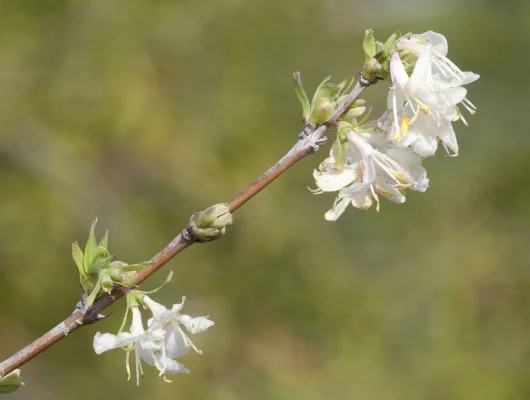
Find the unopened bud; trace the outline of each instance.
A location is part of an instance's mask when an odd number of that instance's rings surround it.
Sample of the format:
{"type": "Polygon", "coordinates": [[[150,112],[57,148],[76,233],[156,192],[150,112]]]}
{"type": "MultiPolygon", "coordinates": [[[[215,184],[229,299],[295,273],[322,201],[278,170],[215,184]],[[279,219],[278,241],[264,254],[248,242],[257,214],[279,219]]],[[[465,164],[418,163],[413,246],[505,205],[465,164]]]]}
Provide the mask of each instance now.
{"type": "Polygon", "coordinates": [[[355,119],[359,117],[364,114],[366,110],[366,106],[358,106],[360,107],[355,107],[349,108],[345,114],[343,114],[342,118],[346,120],[350,120],[355,119]]]}
{"type": "Polygon", "coordinates": [[[103,270],[100,274],[101,284],[101,290],[109,294],[111,293],[114,287],[114,284],[113,279],[110,275],[107,270],[103,270]]]}
{"type": "Polygon", "coordinates": [[[366,100],[362,98],[359,98],[355,100],[351,106],[351,107],[355,107],[364,106],[366,104],[366,100]]]}
{"type": "Polygon", "coordinates": [[[320,98],[317,102],[313,111],[310,118],[310,122],[317,125],[327,121],[331,118],[335,110],[334,104],[327,98],[320,98]]]}
{"type": "Polygon", "coordinates": [[[366,62],[362,71],[362,76],[365,80],[370,81],[371,81],[379,77],[381,77],[382,71],[381,65],[380,64],[375,58],[371,58],[366,62]]]}
{"type": "Polygon", "coordinates": [[[112,279],[113,282],[118,284],[122,286],[129,287],[133,285],[135,281],[138,273],[134,270],[126,270],[126,267],[129,267],[127,263],[119,261],[115,261],[110,264],[111,267],[106,271],[112,279]]]}
{"type": "Polygon", "coordinates": [[[25,384],[22,381],[20,370],[16,369],[4,377],[0,377],[0,394],[6,394],[11,393],[15,391],[25,384]]]}
{"type": "Polygon", "coordinates": [[[203,211],[194,213],[191,218],[186,229],[189,235],[194,239],[200,242],[205,242],[217,239],[226,233],[226,227],[232,223],[233,219],[232,215],[230,212],[228,204],[216,204],[203,211]]]}

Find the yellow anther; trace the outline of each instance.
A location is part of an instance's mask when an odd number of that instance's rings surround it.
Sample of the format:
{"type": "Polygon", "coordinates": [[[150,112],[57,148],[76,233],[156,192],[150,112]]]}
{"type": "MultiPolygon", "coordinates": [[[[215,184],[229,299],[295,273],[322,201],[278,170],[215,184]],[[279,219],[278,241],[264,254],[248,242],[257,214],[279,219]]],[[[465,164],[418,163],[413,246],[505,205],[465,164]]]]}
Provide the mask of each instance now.
{"type": "Polygon", "coordinates": [[[389,191],[382,189],[379,185],[375,185],[377,191],[382,194],[384,195],[391,196],[393,195],[393,193],[389,191]]]}
{"type": "Polygon", "coordinates": [[[395,140],[399,140],[407,134],[409,125],[409,118],[407,114],[404,114],[402,117],[400,130],[397,131],[395,136],[395,140]]]}

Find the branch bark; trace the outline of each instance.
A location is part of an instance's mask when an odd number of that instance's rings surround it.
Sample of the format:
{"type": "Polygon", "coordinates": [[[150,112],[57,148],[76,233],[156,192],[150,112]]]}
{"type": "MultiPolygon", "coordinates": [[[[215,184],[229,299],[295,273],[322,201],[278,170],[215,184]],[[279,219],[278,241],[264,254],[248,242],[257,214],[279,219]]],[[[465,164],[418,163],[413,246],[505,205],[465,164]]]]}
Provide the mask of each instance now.
{"type": "MultiPolygon", "coordinates": [[[[365,80],[361,77],[347,97],[329,120],[317,127],[307,125],[299,135],[296,144],[274,165],[250,184],[230,199],[228,203],[231,212],[235,211],[276,179],[303,158],[317,151],[326,141],[324,135],[329,127],[336,125],[338,119],[368,86],[373,83],[365,80]]],[[[5,375],[20,367],[80,327],[99,321],[106,317],[100,313],[106,308],[124,296],[125,292],[116,288],[110,295],[100,296],[90,308],[86,309],[79,302],[73,313],[52,329],[0,364],[0,377],[5,375]]],[[[168,262],[175,256],[195,242],[188,234],[181,232],[165,247],[148,262],[148,267],[139,271],[134,285],[140,284],[168,262]]]]}

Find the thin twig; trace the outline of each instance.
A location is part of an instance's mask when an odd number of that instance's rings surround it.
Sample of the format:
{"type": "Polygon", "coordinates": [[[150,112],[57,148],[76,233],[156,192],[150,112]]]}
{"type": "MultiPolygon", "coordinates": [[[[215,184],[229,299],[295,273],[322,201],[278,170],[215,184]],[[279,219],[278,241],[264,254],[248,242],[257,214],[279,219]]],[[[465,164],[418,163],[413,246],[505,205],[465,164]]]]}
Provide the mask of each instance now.
{"type": "MultiPolygon", "coordinates": [[[[371,83],[360,78],[344,102],[339,106],[334,114],[329,120],[317,127],[307,125],[299,135],[296,144],[273,166],[249,185],[234,196],[228,202],[230,211],[234,212],[296,163],[303,158],[317,151],[326,140],[323,136],[329,127],[336,125],[338,119],[358,97],[371,83]]],[[[55,327],[0,364],[0,377],[5,375],[20,367],[80,327],[89,324],[96,322],[104,318],[100,313],[123,296],[125,292],[116,288],[110,295],[100,296],[89,309],[85,309],[79,304],[71,315],[55,327]]],[[[181,232],[163,249],[150,260],[146,268],[138,272],[134,285],[140,284],[168,262],[176,255],[194,243],[193,239],[181,232]]]]}

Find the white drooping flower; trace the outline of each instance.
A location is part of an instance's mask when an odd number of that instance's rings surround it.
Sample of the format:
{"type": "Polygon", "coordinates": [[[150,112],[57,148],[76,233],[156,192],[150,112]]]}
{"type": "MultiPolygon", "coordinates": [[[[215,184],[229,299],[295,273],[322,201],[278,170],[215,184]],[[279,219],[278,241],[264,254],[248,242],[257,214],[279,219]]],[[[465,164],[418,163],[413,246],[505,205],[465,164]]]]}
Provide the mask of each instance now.
{"type": "MultiPolygon", "coordinates": [[[[417,58],[429,47],[431,47],[433,59],[433,72],[438,79],[449,81],[456,81],[460,82],[460,86],[470,83],[478,79],[479,75],[469,72],[464,72],[453,62],[447,57],[448,51],[448,44],[446,38],[441,34],[432,31],[428,31],[422,34],[414,34],[409,37],[402,37],[396,44],[397,49],[410,52],[417,58]]],[[[475,109],[470,102],[471,109],[475,109]]]]}
{"type": "MultiPolygon", "coordinates": [[[[93,344],[95,352],[98,354],[117,348],[122,348],[127,351],[126,358],[126,367],[129,380],[131,376],[129,362],[130,352],[135,352],[135,368],[137,384],[138,386],[140,376],[143,375],[143,369],[140,361],[143,360],[149,364],[156,365],[159,370],[161,370],[160,364],[165,361],[165,331],[159,327],[153,327],[146,331],[143,326],[141,312],[137,306],[132,306],[130,310],[132,314],[132,320],[130,332],[123,332],[116,335],[108,333],[96,333],[93,344]]],[[[174,368],[170,371],[166,369],[167,372],[175,373],[180,372],[189,372],[185,369],[177,370],[174,368]]]]}
{"type": "Polygon", "coordinates": [[[465,120],[457,106],[461,103],[472,115],[477,108],[466,98],[467,90],[461,86],[472,82],[479,78],[477,74],[462,71],[446,57],[447,51],[447,42],[442,35],[430,32],[420,35],[412,35],[410,39],[406,38],[399,40],[396,46],[400,49],[411,53],[418,58],[411,76],[408,75],[398,52],[391,55],[390,70],[393,86],[388,95],[388,114],[381,119],[379,126],[388,133],[388,138],[404,148],[409,146],[421,157],[431,156],[435,153],[440,140],[448,153],[458,154],[458,143],[451,123],[459,119],[465,120]]]}
{"type": "Polygon", "coordinates": [[[341,146],[336,142],[332,147],[330,157],[324,161],[314,173],[315,180],[318,188],[317,193],[339,191],[331,210],[324,215],[327,220],[333,221],[339,218],[349,204],[357,208],[366,209],[371,207],[375,198],[376,204],[379,211],[379,194],[396,203],[402,203],[406,200],[405,195],[405,189],[424,191],[428,188],[428,180],[425,169],[421,165],[421,159],[409,149],[397,147],[386,139],[384,135],[377,132],[359,135],[352,130],[347,130],[347,137],[348,141],[341,146]],[[338,153],[342,147],[342,154],[338,153]]]}
{"type": "Polygon", "coordinates": [[[201,355],[202,353],[194,344],[181,327],[184,326],[189,333],[196,334],[201,333],[215,324],[207,316],[193,317],[180,313],[183,307],[185,300],[183,296],[181,304],[174,304],[170,310],[145,295],[142,300],[144,305],[152,312],[153,316],[148,322],[148,326],[157,326],[162,327],[165,331],[166,351],[166,355],[171,358],[178,357],[186,353],[191,348],[201,355]]]}
{"type": "Polygon", "coordinates": [[[130,332],[123,332],[116,335],[108,333],[96,333],[93,344],[95,352],[98,354],[114,349],[121,348],[127,351],[126,358],[126,368],[129,380],[131,376],[129,362],[130,353],[135,352],[135,369],[137,385],[139,385],[139,378],[143,375],[142,360],[147,363],[156,367],[160,372],[160,376],[163,376],[164,380],[168,381],[165,377],[166,374],[189,373],[189,369],[171,358],[177,357],[179,352],[176,347],[179,343],[171,343],[168,347],[166,331],[160,325],[152,324],[146,331],[144,328],[140,311],[138,306],[132,306],[130,310],[132,314],[132,320],[130,332]]]}

